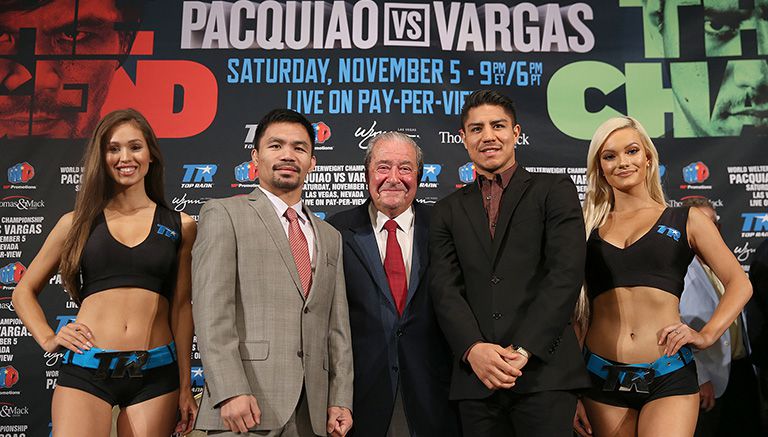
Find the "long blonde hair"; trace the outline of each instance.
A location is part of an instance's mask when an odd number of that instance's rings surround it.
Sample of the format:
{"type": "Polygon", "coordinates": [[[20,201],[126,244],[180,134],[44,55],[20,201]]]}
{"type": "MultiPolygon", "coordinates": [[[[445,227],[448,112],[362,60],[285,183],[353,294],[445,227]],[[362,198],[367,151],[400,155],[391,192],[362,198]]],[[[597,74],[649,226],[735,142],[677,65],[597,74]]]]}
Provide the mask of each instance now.
{"type": "MultiPolygon", "coordinates": [[[[614,199],[613,190],[601,172],[599,152],[609,136],[616,131],[627,128],[632,128],[638,133],[650,163],[646,176],[645,183],[651,198],[663,206],[666,202],[661,183],[659,168],[659,154],[651,139],[640,122],[631,116],[621,116],[608,119],[597,128],[591,140],[587,156],[587,186],[583,209],[587,240],[592,232],[604,224],[609,213],[614,208],[614,199]]],[[[585,287],[583,287],[577,304],[575,318],[582,332],[586,331],[589,315],[589,304],[585,287]]]]}
{"type": "Polygon", "coordinates": [[[104,152],[115,130],[124,123],[131,123],[143,133],[151,158],[148,172],[144,179],[145,190],[149,198],[156,203],[167,207],[164,196],[163,161],[156,137],[151,127],[142,114],[132,108],[110,112],[100,121],[86,147],[82,162],[83,172],[81,185],[76,198],[72,225],[64,243],[59,266],[64,286],[74,301],[80,304],[80,263],[84,249],[95,219],[103,210],[113,195],[115,181],[110,177],[106,168],[104,152]]]}

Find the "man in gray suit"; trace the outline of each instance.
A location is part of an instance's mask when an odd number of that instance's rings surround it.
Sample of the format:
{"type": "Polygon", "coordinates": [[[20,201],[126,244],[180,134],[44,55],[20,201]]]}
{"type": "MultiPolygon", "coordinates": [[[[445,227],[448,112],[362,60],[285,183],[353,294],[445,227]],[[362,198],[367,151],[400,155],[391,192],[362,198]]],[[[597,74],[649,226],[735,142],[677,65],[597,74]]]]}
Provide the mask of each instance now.
{"type": "Polygon", "coordinates": [[[291,110],[273,110],[261,120],[256,131],[252,158],[258,169],[260,186],[248,195],[208,201],[201,211],[197,238],[193,251],[193,293],[195,326],[205,374],[205,387],[196,427],[221,436],[243,433],[250,435],[284,436],[345,435],[352,425],[353,368],[350,331],[339,232],[317,218],[300,201],[305,176],[314,166],[313,146],[314,128],[302,115],[291,110]]]}
{"type": "MultiPolygon", "coordinates": [[[[743,435],[760,435],[760,399],[756,375],[752,366],[744,313],[743,311],[718,340],[709,348],[695,352],[695,361],[700,389],[700,410],[695,433],[696,437],[726,436],[733,435],[736,429],[742,430],[736,434],[743,435]]],[[[724,291],[723,285],[709,267],[696,256],[689,266],[685,279],[685,287],[680,300],[680,312],[682,320],[694,329],[700,330],[713,314],[724,291]]],[[[683,199],[682,206],[695,207],[704,213],[720,228],[718,216],[712,203],[705,197],[694,196],[683,199]]]]}

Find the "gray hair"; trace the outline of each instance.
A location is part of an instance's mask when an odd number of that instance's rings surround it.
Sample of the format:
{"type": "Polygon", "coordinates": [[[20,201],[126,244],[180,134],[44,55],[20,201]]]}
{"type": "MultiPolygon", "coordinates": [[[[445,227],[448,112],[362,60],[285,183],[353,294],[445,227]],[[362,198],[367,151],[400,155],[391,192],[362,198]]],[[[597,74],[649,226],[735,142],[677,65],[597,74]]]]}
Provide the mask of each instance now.
{"type": "Polygon", "coordinates": [[[376,145],[382,141],[399,141],[410,145],[415,149],[418,167],[418,178],[420,181],[423,171],[423,154],[422,150],[414,140],[408,135],[401,132],[393,131],[388,131],[377,134],[368,141],[368,146],[364,158],[364,164],[366,171],[366,176],[372,159],[373,151],[376,145]]]}

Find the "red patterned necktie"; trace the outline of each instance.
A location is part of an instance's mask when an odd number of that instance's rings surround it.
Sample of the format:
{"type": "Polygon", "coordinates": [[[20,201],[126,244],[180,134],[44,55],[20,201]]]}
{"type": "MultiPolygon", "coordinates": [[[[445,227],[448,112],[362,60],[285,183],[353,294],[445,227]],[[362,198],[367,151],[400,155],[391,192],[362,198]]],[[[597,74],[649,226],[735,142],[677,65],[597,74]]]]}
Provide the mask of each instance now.
{"type": "Polygon", "coordinates": [[[383,226],[388,232],[385,257],[384,262],[384,268],[392,295],[399,314],[402,316],[405,304],[407,293],[407,283],[406,272],[401,249],[396,234],[398,226],[396,220],[390,219],[383,226]]]}
{"type": "Polygon", "coordinates": [[[308,248],[307,240],[299,225],[297,212],[292,208],[288,208],[283,215],[289,220],[288,234],[291,251],[294,258],[304,292],[304,297],[308,296],[312,281],[311,263],[308,248]]]}

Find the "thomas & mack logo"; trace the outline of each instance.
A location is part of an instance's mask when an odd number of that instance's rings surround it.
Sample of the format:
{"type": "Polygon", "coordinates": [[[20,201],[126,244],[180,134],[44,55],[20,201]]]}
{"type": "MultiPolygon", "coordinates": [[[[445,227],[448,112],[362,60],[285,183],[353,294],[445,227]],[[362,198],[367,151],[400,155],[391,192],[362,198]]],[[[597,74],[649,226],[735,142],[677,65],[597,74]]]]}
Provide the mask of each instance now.
{"type": "Polygon", "coordinates": [[[14,418],[29,415],[29,410],[27,406],[21,407],[11,403],[3,402],[0,405],[0,418],[14,418]]]}
{"type": "Polygon", "coordinates": [[[45,202],[42,200],[35,200],[27,196],[15,195],[17,196],[7,196],[1,199],[0,200],[0,208],[11,208],[21,210],[34,210],[45,207],[45,202]]]}
{"type": "Polygon", "coordinates": [[[183,167],[185,171],[182,180],[181,188],[213,188],[213,176],[216,174],[218,166],[215,164],[185,164],[183,167]]]}

